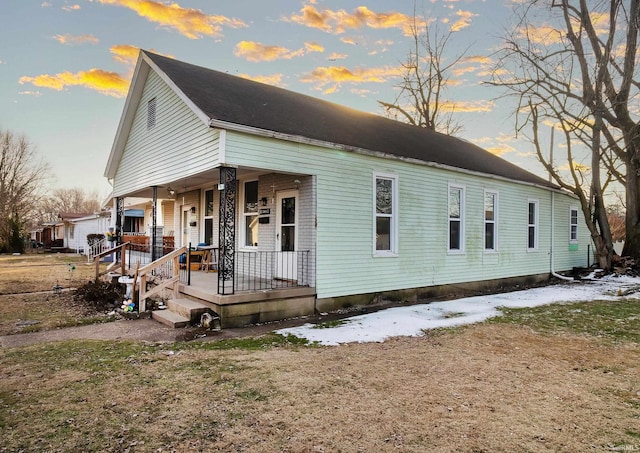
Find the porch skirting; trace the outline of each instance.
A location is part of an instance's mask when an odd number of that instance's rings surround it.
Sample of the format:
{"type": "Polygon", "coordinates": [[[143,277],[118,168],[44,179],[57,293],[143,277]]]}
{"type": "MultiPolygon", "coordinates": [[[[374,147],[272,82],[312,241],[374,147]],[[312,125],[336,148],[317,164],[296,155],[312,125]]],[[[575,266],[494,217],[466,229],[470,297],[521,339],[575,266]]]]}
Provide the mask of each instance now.
{"type": "Polygon", "coordinates": [[[183,297],[207,304],[220,316],[222,328],[232,328],[305,316],[313,315],[315,311],[316,292],[314,288],[305,287],[234,294],[235,295],[223,295],[213,294],[200,288],[192,286],[180,285],[179,291],[183,297]]]}

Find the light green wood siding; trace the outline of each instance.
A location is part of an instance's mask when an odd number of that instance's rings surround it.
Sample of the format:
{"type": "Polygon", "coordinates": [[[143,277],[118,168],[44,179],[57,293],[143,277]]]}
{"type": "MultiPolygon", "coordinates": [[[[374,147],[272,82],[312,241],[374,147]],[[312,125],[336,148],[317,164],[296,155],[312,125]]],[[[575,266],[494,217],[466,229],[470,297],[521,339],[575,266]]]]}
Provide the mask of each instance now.
{"type": "MultiPolygon", "coordinates": [[[[393,160],[229,132],[226,145],[227,163],[282,172],[293,172],[315,176],[317,210],[316,245],[316,287],[319,299],[346,295],[528,275],[550,272],[551,228],[551,192],[544,189],[393,160]],[[373,172],[397,174],[399,189],[399,252],[397,257],[374,257],[373,228],[373,172]],[[465,186],[465,253],[451,255],[447,249],[448,219],[447,202],[449,182],[465,186]],[[483,199],[485,190],[498,192],[498,215],[497,222],[498,248],[496,252],[485,252],[484,247],[484,208],[483,199]],[[539,205],[538,250],[527,251],[528,199],[536,199],[539,205]]],[[[586,265],[587,231],[580,221],[578,251],[568,251],[568,207],[576,202],[564,194],[555,194],[555,271],[586,265]]]]}
{"type": "Polygon", "coordinates": [[[142,96],[138,105],[131,131],[128,137],[121,161],[114,179],[114,195],[117,196],[155,185],[160,185],[213,168],[218,164],[219,131],[211,129],[200,120],[187,106],[161,79],[155,72],[151,71],[146,81],[142,96]],[[156,97],[156,124],[152,129],[147,130],[147,109],[148,101],[156,97]]]}

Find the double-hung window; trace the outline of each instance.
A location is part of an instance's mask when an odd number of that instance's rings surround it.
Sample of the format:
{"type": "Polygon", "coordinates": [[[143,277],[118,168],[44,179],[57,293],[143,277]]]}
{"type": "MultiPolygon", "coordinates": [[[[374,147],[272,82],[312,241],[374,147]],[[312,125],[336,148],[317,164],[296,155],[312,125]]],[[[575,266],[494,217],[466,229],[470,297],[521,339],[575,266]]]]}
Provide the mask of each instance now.
{"type": "Polygon", "coordinates": [[[248,247],[258,247],[258,228],[259,224],[258,215],[258,181],[244,182],[243,199],[243,223],[244,241],[243,246],[248,247]]]}
{"type": "Polygon", "coordinates": [[[213,243],[213,232],[214,210],[214,189],[210,189],[204,191],[204,237],[203,239],[204,243],[211,244],[213,243]]]}
{"type": "Polygon", "coordinates": [[[570,207],[570,243],[578,243],[578,209],[574,207],[570,207]]]}
{"type": "Polygon", "coordinates": [[[397,176],[384,174],[374,174],[374,202],[375,208],[374,217],[375,231],[374,244],[376,256],[387,256],[397,254],[398,209],[397,180],[397,176]]]}
{"type": "Polygon", "coordinates": [[[464,252],[464,186],[458,185],[449,185],[448,208],[448,250],[451,252],[464,252]]]}
{"type": "Polygon", "coordinates": [[[538,207],[538,200],[528,200],[528,250],[537,250],[538,248],[538,207]]]}
{"type": "Polygon", "coordinates": [[[484,232],[484,247],[485,251],[497,251],[497,206],[498,194],[495,192],[485,191],[484,196],[484,223],[485,227],[484,232]]]}

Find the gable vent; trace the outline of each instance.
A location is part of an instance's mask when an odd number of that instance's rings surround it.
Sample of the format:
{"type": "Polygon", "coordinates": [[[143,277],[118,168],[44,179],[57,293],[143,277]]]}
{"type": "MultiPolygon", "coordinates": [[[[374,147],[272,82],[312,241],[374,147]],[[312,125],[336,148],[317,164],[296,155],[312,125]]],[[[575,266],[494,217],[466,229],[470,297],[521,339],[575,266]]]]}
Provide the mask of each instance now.
{"type": "Polygon", "coordinates": [[[147,130],[151,129],[155,126],[156,122],[156,98],[152,98],[152,99],[148,101],[147,108],[147,130]]]}

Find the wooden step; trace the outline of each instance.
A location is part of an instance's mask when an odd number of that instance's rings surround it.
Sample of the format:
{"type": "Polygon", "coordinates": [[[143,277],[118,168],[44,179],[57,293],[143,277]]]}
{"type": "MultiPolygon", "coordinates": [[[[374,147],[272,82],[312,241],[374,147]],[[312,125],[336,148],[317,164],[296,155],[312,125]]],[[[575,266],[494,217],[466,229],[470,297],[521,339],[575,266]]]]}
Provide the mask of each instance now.
{"type": "Polygon", "coordinates": [[[158,310],[152,311],[152,319],[157,321],[170,327],[177,328],[185,327],[190,324],[190,319],[172,311],[165,309],[167,310],[158,310]]]}
{"type": "Polygon", "coordinates": [[[180,298],[178,299],[171,299],[167,301],[167,306],[168,310],[172,311],[193,322],[198,322],[203,313],[210,311],[210,307],[199,302],[184,298],[180,298]]]}

